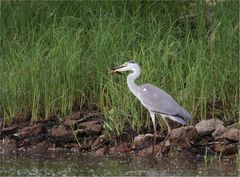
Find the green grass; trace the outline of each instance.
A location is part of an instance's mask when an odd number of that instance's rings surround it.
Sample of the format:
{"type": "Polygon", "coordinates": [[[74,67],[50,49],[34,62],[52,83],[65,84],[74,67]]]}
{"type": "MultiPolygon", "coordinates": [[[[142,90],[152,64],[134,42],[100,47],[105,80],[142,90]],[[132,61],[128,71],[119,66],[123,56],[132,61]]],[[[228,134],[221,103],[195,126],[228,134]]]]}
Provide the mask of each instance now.
{"type": "Polygon", "coordinates": [[[140,84],[148,82],[160,87],[170,94],[198,120],[205,119],[209,115],[234,122],[238,122],[239,94],[238,96],[239,80],[238,66],[239,62],[239,3],[235,1],[226,1],[210,6],[201,1],[192,3],[175,1],[145,2],[132,1],[128,2],[120,2],[108,1],[94,2],[90,1],[84,2],[47,2],[1,1],[1,29],[0,34],[1,38],[0,87],[0,114],[6,125],[13,122],[25,121],[30,116],[31,120],[46,119],[53,115],[62,117],[72,111],[73,106],[78,106],[79,110],[93,103],[98,105],[105,116],[104,122],[107,133],[118,135],[122,134],[125,126],[129,125],[138,132],[145,128],[149,128],[151,124],[149,117],[146,111],[128,90],[126,82],[126,75],[110,75],[106,73],[107,67],[115,66],[123,63],[130,57],[140,64],[142,71],[141,78],[136,82],[140,84]]]}

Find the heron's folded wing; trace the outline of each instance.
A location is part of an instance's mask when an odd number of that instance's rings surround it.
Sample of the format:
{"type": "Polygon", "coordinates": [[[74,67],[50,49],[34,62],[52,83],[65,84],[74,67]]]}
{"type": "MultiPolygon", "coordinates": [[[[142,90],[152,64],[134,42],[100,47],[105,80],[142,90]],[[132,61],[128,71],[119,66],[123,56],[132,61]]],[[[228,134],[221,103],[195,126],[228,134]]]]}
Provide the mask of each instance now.
{"type": "Polygon", "coordinates": [[[185,110],[185,109],[178,105],[176,101],[168,94],[164,91],[150,84],[145,84],[140,86],[141,90],[140,88],[139,98],[141,102],[146,108],[151,110],[155,112],[158,112],[164,114],[176,116],[181,117],[187,120],[187,121],[193,117],[185,110]]]}

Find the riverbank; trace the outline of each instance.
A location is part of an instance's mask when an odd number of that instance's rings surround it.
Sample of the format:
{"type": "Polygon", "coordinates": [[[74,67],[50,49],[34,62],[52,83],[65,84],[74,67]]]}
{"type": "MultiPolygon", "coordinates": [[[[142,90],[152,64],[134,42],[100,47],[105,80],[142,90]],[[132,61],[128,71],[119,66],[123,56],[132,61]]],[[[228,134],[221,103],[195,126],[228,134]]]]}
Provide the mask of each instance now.
{"type": "MultiPolygon", "coordinates": [[[[81,112],[74,112],[60,120],[56,117],[53,117],[47,120],[32,122],[25,122],[11,125],[0,130],[0,154],[12,154],[21,153],[40,154],[55,151],[66,151],[80,153],[90,152],[98,156],[109,154],[120,154],[124,153],[135,154],[141,156],[146,156],[151,155],[153,136],[150,132],[144,132],[147,134],[136,134],[133,132],[126,132],[127,136],[113,137],[109,137],[104,134],[104,116],[99,110],[92,110],[91,111],[81,112]]],[[[155,155],[162,149],[163,155],[179,153],[183,155],[200,156],[212,155],[227,156],[234,156],[238,153],[240,134],[239,124],[235,124],[227,126],[224,125],[224,122],[218,119],[209,119],[198,122],[195,126],[190,125],[183,127],[173,128],[169,140],[166,141],[165,146],[162,145],[166,133],[158,133],[155,149],[155,155]]]]}

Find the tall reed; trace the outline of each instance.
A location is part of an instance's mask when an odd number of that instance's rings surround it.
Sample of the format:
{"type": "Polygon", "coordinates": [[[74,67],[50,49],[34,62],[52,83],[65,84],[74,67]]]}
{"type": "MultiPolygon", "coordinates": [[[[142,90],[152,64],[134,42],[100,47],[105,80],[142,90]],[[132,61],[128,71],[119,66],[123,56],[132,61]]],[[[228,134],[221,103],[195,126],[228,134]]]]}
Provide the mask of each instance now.
{"type": "Polygon", "coordinates": [[[2,1],[1,6],[1,19],[0,106],[0,113],[6,124],[26,120],[30,116],[31,120],[46,119],[53,115],[58,115],[60,118],[72,111],[73,106],[77,105],[80,110],[87,104],[94,103],[98,105],[105,116],[104,122],[107,133],[118,135],[124,133],[124,127],[129,126],[139,132],[144,128],[149,128],[150,124],[149,117],[145,110],[129,91],[126,84],[126,76],[110,75],[106,73],[107,67],[115,66],[124,62],[130,57],[140,64],[143,72],[137,84],[151,83],[165,90],[170,94],[198,120],[210,117],[218,117],[224,120],[237,121],[239,106],[238,88],[239,40],[238,3],[233,1],[220,2],[213,6],[208,5],[202,1],[189,3],[173,1],[147,2],[132,1],[126,2],[103,1],[97,2],[34,2],[2,1]]]}

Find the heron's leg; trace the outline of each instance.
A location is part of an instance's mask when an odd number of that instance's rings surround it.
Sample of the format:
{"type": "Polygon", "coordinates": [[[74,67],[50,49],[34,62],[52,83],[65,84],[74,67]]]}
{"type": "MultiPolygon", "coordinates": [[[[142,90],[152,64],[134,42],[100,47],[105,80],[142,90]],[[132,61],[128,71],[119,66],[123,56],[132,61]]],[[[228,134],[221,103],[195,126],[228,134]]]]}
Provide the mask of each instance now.
{"type": "Polygon", "coordinates": [[[163,119],[165,122],[167,126],[168,130],[168,134],[171,134],[171,129],[165,117],[163,117],[163,119]]]}
{"type": "MultiPolygon", "coordinates": [[[[171,129],[165,117],[163,117],[163,121],[164,120],[166,124],[168,129],[168,133],[164,139],[163,143],[163,147],[164,147],[167,139],[168,139],[171,133],[171,129]]],[[[163,149],[162,147],[162,151],[163,149]]]]}
{"type": "Polygon", "coordinates": [[[154,138],[152,148],[152,156],[154,154],[156,139],[157,131],[156,130],[155,117],[155,113],[151,111],[150,112],[149,110],[152,121],[154,130],[154,138]]]}
{"type": "Polygon", "coordinates": [[[169,137],[171,133],[171,129],[167,121],[163,115],[162,117],[166,124],[168,129],[168,133],[165,137],[161,148],[158,154],[156,155],[158,156],[162,156],[163,149],[165,145],[166,141],[169,137]]]}

